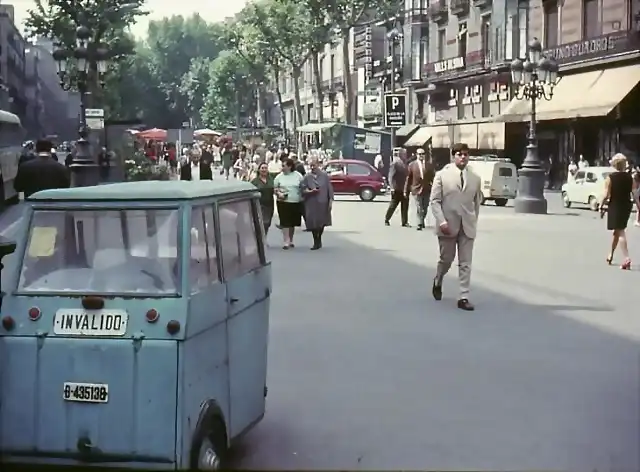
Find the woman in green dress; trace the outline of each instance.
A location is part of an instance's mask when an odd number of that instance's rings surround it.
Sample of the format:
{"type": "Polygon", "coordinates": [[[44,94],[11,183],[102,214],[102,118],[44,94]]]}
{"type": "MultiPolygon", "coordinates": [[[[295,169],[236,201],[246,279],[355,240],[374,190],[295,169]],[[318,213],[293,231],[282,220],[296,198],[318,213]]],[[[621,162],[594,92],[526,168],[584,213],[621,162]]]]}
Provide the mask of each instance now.
{"type": "Polygon", "coordinates": [[[262,210],[262,214],[265,236],[267,235],[274,213],[274,179],[269,175],[267,163],[264,162],[259,165],[256,177],[251,182],[259,190],[261,195],[260,200],[260,205],[262,210]]]}

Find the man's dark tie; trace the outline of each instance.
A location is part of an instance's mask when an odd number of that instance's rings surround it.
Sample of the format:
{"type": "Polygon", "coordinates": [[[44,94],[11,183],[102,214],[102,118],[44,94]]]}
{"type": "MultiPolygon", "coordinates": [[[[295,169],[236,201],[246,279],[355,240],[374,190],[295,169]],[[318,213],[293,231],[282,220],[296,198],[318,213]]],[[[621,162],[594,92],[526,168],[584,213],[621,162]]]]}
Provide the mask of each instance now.
{"type": "Polygon", "coordinates": [[[465,188],[464,187],[464,175],[462,169],[460,172],[460,179],[461,189],[465,188]]]}

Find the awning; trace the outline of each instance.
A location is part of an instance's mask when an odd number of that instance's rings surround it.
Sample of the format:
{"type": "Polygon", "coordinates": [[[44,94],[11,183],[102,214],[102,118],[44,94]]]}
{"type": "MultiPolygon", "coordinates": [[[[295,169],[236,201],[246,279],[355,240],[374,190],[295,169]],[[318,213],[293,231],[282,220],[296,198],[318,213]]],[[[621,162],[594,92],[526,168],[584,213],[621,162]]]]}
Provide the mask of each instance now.
{"type": "MultiPolygon", "coordinates": [[[[608,115],[632,90],[640,81],[640,66],[628,66],[564,76],[553,90],[553,96],[551,100],[540,99],[537,103],[536,113],[538,121],[604,116],[608,115]]],[[[519,100],[515,97],[496,121],[507,122],[519,122],[528,120],[531,112],[531,104],[529,100],[519,100]]]]}
{"type": "Polygon", "coordinates": [[[451,135],[453,131],[454,127],[448,124],[437,126],[432,126],[432,147],[439,149],[447,149],[451,147],[453,139],[451,135]]]}
{"type": "Polygon", "coordinates": [[[406,125],[401,127],[397,129],[395,133],[396,137],[408,137],[421,127],[417,124],[408,124],[406,125]]]}
{"type": "Polygon", "coordinates": [[[466,144],[471,149],[476,149],[478,140],[478,123],[470,123],[468,124],[453,124],[454,138],[454,143],[462,143],[466,144]]]}
{"type": "Polygon", "coordinates": [[[297,128],[296,131],[303,133],[311,133],[323,131],[331,128],[337,124],[336,122],[327,122],[323,123],[308,123],[297,128]]]}
{"type": "Polygon", "coordinates": [[[432,128],[428,126],[425,126],[420,128],[405,142],[404,147],[419,147],[423,146],[433,137],[431,132],[432,128]]]}
{"type": "Polygon", "coordinates": [[[482,150],[504,150],[505,144],[505,123],[489,122],[485,122],[481,123],[478,123],[477,149],[482,150]]]}

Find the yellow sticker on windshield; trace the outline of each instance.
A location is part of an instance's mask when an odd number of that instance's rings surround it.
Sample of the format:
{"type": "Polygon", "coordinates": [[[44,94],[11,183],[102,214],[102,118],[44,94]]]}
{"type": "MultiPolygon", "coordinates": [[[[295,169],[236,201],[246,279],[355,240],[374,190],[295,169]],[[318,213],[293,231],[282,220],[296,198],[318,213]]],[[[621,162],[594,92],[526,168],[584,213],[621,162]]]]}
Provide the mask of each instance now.
{"type": "Polygon", "coordinates": [[[34,227],[32,231],[30,242],[28,249],[28,256],[33,258],[38,257],[48,257],[52,256],[54,252],[57,233],[57,228],[53,227],[34,227]]]}

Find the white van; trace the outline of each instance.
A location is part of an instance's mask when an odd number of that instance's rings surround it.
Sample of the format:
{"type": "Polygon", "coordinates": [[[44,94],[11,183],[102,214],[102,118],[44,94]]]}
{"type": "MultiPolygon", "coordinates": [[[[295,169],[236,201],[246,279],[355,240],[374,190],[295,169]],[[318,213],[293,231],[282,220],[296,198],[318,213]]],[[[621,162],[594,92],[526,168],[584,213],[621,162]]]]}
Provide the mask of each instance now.
{"type": "Polygon", "coordinates": [[[496,156],[487,155],[487,156],[469,157],[469,165],[472,171],[476,173],[482,180],[483,204],[487,201],[494,201],[497,206],[505,206],[509,199],[513,199],[517,196],[518,180],[517,167],[507,158],[499,158],[496,156]]]}

